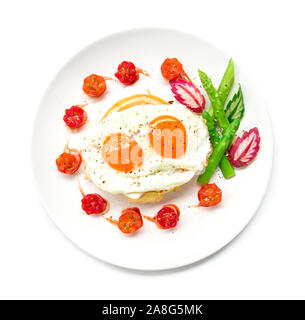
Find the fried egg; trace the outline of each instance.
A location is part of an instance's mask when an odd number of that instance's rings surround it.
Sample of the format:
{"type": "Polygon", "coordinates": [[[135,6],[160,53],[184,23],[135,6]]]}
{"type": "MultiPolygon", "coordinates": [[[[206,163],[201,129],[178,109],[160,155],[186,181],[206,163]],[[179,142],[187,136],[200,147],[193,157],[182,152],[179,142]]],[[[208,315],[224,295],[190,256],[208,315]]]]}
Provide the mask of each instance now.
{"type": "Polygon", "coordinates": [[[89,143],[82,151],[83,160],[85,164],[87,176],[101,189],[112,194],[122,194],[130,198],[135,199],[150,191],[165,191],[174,189],[190,181],[194,175],[202,172],[207,163],[207,159],[211,149],[208,131],[204,119],[199,115],[195,114],[182,105],[176,103],[167,105],[138,105],[119,112],[114,112],[96,124],[94,132],[88,139],[89,143]]]}

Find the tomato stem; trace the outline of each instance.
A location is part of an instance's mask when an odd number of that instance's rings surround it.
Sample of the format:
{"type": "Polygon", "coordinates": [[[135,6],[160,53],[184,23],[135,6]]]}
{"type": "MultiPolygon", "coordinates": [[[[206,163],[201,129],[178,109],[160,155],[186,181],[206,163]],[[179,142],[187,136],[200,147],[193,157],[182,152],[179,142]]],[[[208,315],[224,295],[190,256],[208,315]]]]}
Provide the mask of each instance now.
{"type": "Polygon", "coordinates": [[[156,215],[155,217],[151,217],[143,215],[143,217],[147,220],[151,222],[156,223],[156,215]]]}
{"type": "Polygon", "coordinates": [[[114,217],[110,216],[108,219],[108,217],[104,217],[103,215],[103,218],[107,220],[109,222],[116,226],[118,226],[118,221],[112,218],[114,217]]]}
{"type": "Polygon", "coordinates": [[[80,184],[80,182],[78,179],[78,185],[79,191],[81,192],[83,199],[86,195],[83,189],[80,184]]]}
{"type": "Polygon", "coordinates": [[[150,74],[146,71],[140,68],[136,67],[136,70],[137,72],[149,77],[150,77],[150,74]]]}

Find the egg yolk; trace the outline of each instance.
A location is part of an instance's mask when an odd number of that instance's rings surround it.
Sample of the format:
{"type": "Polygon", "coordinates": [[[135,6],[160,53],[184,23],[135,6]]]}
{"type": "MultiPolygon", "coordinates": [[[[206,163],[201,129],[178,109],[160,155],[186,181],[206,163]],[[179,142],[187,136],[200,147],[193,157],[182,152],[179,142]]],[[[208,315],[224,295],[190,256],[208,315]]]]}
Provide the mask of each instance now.
{"type": "Polygon", "coordinates": [[[104,141],[102,151],[102,155],[105,161],[114,169],[118,171],[125,172],[129,172],[133,170],[141,165],[143,161],[143,153],[137,142],[128,136],[122,133],[115,133],[115,134],[108,135],[104,141]]]}
{"type": "Polygon", "coordinates": [[[170,158],[175,159],[181,157],[185,153],[187,144],[187,137],[185,128],[182,122],[176,118],[172,116],[168,115],[163,115],[156,118],[149,123],[150,129],[149,136],[151,145],[156,152],[165,158],[170,158]]]}

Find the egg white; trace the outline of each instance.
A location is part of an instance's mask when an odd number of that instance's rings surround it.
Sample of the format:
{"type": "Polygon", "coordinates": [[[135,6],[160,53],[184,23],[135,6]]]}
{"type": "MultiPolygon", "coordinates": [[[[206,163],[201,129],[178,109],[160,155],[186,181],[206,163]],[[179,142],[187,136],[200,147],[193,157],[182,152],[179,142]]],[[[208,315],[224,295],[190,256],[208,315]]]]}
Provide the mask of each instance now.
{"type": "Polygon", "coordinates": [[[100,189],[113,194],[124,194],[131,198],[139,198],[144,192],[170,190],[189,182],[195,174],[202,172],[207,162],[207,158],[211,150],[208,131],[204,119],[199,115],[195,114],[182,105],[178,104],[173,104],[169,105],[141,105],[130,108],[120,112],[115,112],[111,114],[103,120],[97,123],[93,135],[88,138],[89,143],[82,151],[82,155],[86,168],[86,174],[100,189]],[[185,154],[177,159],[163,158],[151,147],[149,139],[149,128],[148,124],[154,119],[162,115],[169,115],[173,116],[181,121],[185,127],[187,135],[187,146],[185,154]],[[120,132],[132,137],[136,140],[138,144],[142,149],[144,158],[141,166],[128,173],[118,171],[110,167],[108,163],[103,159],[101,152],[104,140],[108,135],[120,132]]]}

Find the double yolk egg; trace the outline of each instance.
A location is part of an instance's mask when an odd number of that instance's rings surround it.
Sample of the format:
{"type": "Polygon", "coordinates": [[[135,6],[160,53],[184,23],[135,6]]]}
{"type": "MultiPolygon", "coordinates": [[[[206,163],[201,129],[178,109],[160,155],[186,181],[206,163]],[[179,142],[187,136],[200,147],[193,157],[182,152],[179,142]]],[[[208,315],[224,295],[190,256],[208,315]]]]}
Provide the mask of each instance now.
{"type": "MultiPolygon", "coordinates": [[[[174,158],[172,159],[180,158],[186,152],[187,137],[185,128],[182,122],[173,116],[163,115],[158,117],[149,123],[149,139],[150,145],[162,158],[174,158]]],[[[143,150],[136,141],[125,134],[120,132],[118,133],[114,133],[106,137],[103,143],[102,154],[103,157],[114,170],[125,172],[129,172],[142,165],[143,163],[143,150]]]]}
{"type": "Polygon", "coordinates": [[[95,131],[89,139],[89,143],[82,151],[82,155],[86,168],[86,173],[95,184],[103,190],[115,194],[123,194],[131,198],[137,199],[147,192],[154,191],[166,191],[171,190],[191,180],[194,175],[202,172],[207,160],[211,147],[207,128],[203,119],[180,104],[173,104],[169,105],[138,105],[122,111],[112,113],[96,124],[95,131]]]}

